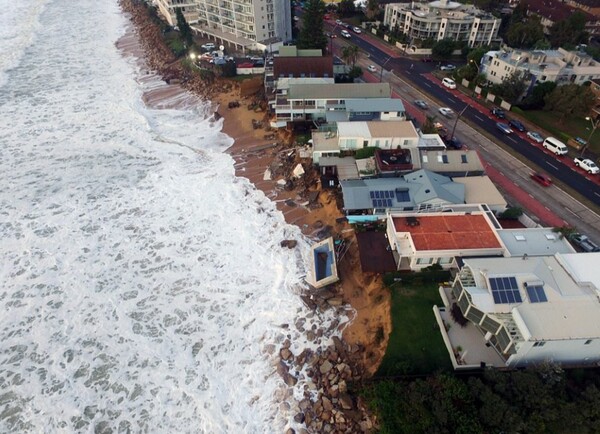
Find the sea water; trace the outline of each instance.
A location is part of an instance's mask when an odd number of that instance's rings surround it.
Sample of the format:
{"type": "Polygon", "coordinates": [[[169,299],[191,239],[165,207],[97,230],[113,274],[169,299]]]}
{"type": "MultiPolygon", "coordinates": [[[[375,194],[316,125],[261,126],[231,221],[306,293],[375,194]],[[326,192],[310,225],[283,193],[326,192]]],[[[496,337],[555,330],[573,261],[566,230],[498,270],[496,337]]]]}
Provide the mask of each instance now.
{"type": "Polygon", "coordinates": [[[290,397],[273,367],[279,345],[289,334],[295,354],[307,345],[292,324],[307,313],[297,294],[303,289],[308,245],[296,227],[288,225],[272,203],[246,180],[235,176],[233,159],[224,152],[233,140],[220,132],[221,124],[207,119],[208,105],[189,98],[185,108],[159,110],[143,106],[143,91],[163,85],[158,78],[141,77],[134,61],[120,53],[115,44],[128,25],[115,0],[0,0],[0,275],[0,432],[142,432],[259,433],[282,432],[294,415],[281,403],[290,397]],[[280,240],[293,238],[301,242],[296,250],[281,249],[280,240]]]}

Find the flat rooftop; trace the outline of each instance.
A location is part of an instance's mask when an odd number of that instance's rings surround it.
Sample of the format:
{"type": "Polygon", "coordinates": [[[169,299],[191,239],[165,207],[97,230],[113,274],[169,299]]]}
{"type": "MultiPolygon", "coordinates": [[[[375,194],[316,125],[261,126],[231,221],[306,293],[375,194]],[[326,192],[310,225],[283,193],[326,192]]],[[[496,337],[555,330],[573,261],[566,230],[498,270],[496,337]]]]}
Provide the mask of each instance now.
{"type": "Polygon", "coordinates": [[[458,250],[492,248],[498,248],[502,247],[493,229],[483,215],[448,215],[446,216],[416,216],[418,224],[410,224],[406,217],[393,217],[393,221],[396,232],[409,232],[417,251],[440,250],[458,250]]]}

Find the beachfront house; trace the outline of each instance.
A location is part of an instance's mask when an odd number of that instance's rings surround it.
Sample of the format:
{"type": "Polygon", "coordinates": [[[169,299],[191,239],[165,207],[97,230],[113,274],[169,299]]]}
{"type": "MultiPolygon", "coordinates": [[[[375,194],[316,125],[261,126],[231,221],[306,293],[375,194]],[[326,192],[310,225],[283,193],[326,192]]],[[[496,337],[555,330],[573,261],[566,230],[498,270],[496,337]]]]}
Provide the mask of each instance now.
{"type": "Polygon", "coordinates": [[[502,258],[466,258],[452,285],[439,289],[445,304],[442,308],[434,307],[434,312],[455,369],[468,369],[490,366],[505,368],[516,368],[548,362],[557,363],[567,366],[597,366],[600,360],[600,271],[597,265],[600,261],[600,253],[558,253],[538,257],[529,256],[502,258]],[[467,322],[466,326],[457,326],[450,312],[455,304],[467,322]]]}
{"type": "Polygon", "coordinates": [[[340,181],[343,196],[344,210],[349,218],[353,215],[366,215],[384,217],[388,211],[406,211],[451,208],[452,204],[464,204],[464,185],[453,182],[450,178],[425,170],[419,170],[400,177],[346,180],[340,181]]]}
{"type": "Polygon", "coordinates": [[[292,78],[288,80],[287,89],[277,92],[276,99],[270,103],[271,110],[275,113],[275,122],[296,122],[294,121],[328,123],[342,121],[367,120],[405,120],[405,109],[400,99],[391,99],[391,88],[389,83],[343,83],[339,84],[313,83],[302,82],[292,78]]]}
{"type": "Polygon", "coordinates": [[[412,149],[411,159],[418,159],[417,147],[419,142],[419,135],[412,122],[403,120],[394,122],[382,121],[357,121],[353,122],[343,121],[337,122],[334,128],[330,131],[314,131],[312,135],[313,155],[313,163],[318,164],[321,157],[330,157],[337,156],[346,151],[354,151],[367,147],[376,147],[382,149],[412,149]]]}
{"type": "Polygon", "coordinates": [[[550,228],[537,228],[503,229],[488,206],[484,204],[456,205],[442,207],[441,212],[389,212],[387,216],[387,236],[399,270],[411,270],[416,271],[437,263],[445,269],[458,268],[465,257],[497,256],[502,257],[530,257],[548,255],[558,253],[564,254],[574,252],[572,246],[562,237],[550,228]]]}

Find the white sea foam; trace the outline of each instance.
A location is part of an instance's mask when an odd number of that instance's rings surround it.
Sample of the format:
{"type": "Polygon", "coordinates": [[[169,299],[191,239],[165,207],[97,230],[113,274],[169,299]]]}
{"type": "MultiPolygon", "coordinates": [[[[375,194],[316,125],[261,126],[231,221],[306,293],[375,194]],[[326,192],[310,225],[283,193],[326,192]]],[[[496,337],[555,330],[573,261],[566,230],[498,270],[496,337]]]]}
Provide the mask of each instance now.
{"type": "MultiPolygon", "coordinates": [[[[134,69],[113,46],[127,24],[114,1],[22,0],[17,11],[33,13],[26,28],[18,15],[1,37],[18,41],[18,52],[1,66],[6,80],[0,86],[0,274],[0,432],[156,432],[253,433],[280,432],[293,415],[281,409],[277,401],[287,397],[267,349],[291,334],[295,354],[306,346],[298,332],[279,327],[307,313],[296,294],[302,286],[307,245],[297,228],[287,225],[272,203],[244,179],[234,177],[233,160],[223,151],[232,141],[219,132],[221,125],[204,119],[205,106],[199,105],[183,110],[149,110],[141,102],[142,85],[136,83],[134,69]],[[287,237],[301,240],[297,250],[282,250],[278,243],[287,237]]],[[[158,80],[144,80],[144,87],[158,86],[158,80]]],[[[2,13],[14,2],[0,0],[2,13]]]]}

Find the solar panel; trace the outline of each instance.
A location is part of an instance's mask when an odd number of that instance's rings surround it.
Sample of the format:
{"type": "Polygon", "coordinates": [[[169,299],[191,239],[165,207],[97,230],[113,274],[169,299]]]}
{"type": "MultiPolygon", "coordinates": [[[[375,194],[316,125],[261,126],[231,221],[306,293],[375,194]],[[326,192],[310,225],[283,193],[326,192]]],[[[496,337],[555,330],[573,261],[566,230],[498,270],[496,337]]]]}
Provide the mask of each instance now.
{"type": "Polygon", "coordinates": [[[372,199],[373,208],[377,208],[377,201],[376,199],[372,199]]]}
{"type": "Polygon", "coordinates": [[[548,300],[544,290],[543,285],[531,285],[526,287],[528,296],[531,303],[536,303],[547,302],[548,300]]]}
{"type": "Polygon", "coordinates": [[[392,206],[392,201],[391,199],[387,199],[387,207],[391,208],[392,206]]]}
{"type": "Polygon", "coordinates": [[[385,199],[388,199],[389,198],[388,191],[384,191],[382,192],[383,194],[385,199]]]}
{"type": "Polygon", "coordinates": [[[396,191],[396,198],[398,202],[408,202],[410,201],[409,192],[407,191],[396,191]]]}
{"type": "Polygon", "coordinates": [[[522,301],[517,281],[515,277],[495,277],[489,279],[490,288],[492,292],[493,299],[496,304],[508,304],[521,303],[522,301]]]}
{"type": "Polygon", "coordinates": [[[375,198],[378,199],[380,198],[380,192],[378,191],[373,192],[375,193],[375,198]]]}
{"type": "Polygon", "coordinates": [[[374,199],[375,195],[373,191],[370,191],[370,195],[371,199],[374,199]]]}

